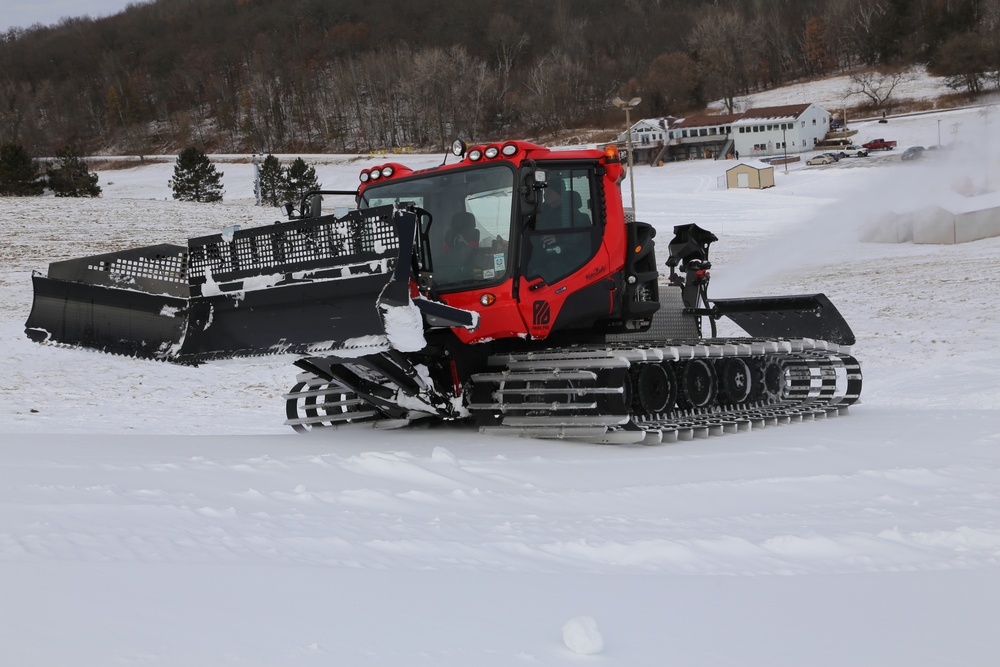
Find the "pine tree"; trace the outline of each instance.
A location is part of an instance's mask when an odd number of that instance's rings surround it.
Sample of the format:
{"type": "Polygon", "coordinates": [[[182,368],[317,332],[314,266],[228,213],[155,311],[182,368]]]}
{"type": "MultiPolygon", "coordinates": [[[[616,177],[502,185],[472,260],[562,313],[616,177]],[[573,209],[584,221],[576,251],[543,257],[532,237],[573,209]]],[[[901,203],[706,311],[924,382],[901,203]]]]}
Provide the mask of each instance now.
{"type": "Polygon", "coordinates": [[[302,158],[298,157],[285,171],[285,182],[284,201],[297,205],[308,190],[319,190],[322,185],[318,183],[314,167],[307,165],[302,158]]]}
{"type": "Polygon", "coordinates": [[[278,206],[282,204],[283,195],[288,189],[286,175],[278,159],[273,155],[269,154],[262,163],[259,174],[261,201],[265,204],[272,206],[278,206]]]}
{"type": "Polygon", "coordinates": [[[218,172],[205,153],[195,147],[187,147],[180,153],[175,164],[173,178],[168,182],[173,191],[173,198],[184,201],[207,202],[221,201],[223,192],[221,185],[222,172],[218,172]]]}
{"type": "Polygon", "coordinates": [[[76,153],[72,147],[66,147],[56,153],[59,160],[57,165],[47,165],[46,172],[49,186],[57,197],[98,197],[103,193],[98,184],[98,175],[90,173],[87,165],[76,153]]]}
{"type": "Polygon", "coordinates": [[[30,155],[24,147],[19,144],[7,144],[0,147],[0,195],[27,196],[41,195],[44,190],[44,183],[40,176],[37,163],[30,155]]]}

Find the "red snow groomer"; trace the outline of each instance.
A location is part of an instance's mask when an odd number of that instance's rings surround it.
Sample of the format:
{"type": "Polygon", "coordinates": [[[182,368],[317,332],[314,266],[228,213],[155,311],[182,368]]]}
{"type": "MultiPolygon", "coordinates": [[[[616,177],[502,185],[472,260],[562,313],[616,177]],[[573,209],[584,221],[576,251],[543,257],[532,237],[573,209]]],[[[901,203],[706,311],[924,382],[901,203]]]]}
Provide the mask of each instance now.
{"type": "Polygon", "coordinates": [[[290,222],[189,240],[187,247],[164,245],[51,264],[48,276],[34,276],[35,301],[25,329],[32,338],[181,363],[245,355],[297,353],[300,376],[286,399],[287,424],[298,430],[363,421],[390,428],[420,419],[473,420],[487,432],[602,442],[657,442],[839,414],[860,397],[861,369],[849,352],[855,336],[834,306],[823,294],[709,300],[709,247],[717,237],[694,225],[676,226],[668,248],[669,277],[661,284],[651,225],[626,217],[619,185],[625,175],[616,150],[551,150],[523,141],[468,147],[456,141],[453,163],[416,171],[392,162],[362,171],[355,210],[339,216],[320,213],[321,192],[308,195],[290,222]],[[727,316],[748,334],[742,337],[718,338],[715,322],[727,316]]]}

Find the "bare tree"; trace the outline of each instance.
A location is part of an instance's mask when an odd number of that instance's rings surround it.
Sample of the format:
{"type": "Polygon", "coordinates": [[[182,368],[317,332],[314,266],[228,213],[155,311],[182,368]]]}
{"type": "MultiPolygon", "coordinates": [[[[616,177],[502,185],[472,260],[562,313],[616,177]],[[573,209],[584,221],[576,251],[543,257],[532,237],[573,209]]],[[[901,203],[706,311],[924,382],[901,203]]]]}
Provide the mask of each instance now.
{"type": "Polygon", "coordinates": [[[505,81],[510,75],[518,58],[528,46],[530,39],[519,22],[507,14],[493,14],[488,24],[487,33],[496,53],[498,69],[505,81]]]}
{"type": "Polygon", "coordinates": [[[900,83],[912,80],[912,75],[908,70],[893,68],[876,68],[856,72],[850,76],[851,82],[848,89],[844,94],[844,98],[860,96],[867,98],[874,109],[881,110],[891,107],[891,96],[900,83]]]}
{"type": "Polygon", "coordinates": [[[585,106],[580,103],[586,95],[584,91],[586,84],[587,72],[585,67],[564,54],[547,56],[539,61],[529,74],[526,84],[528,95],[522,99],[522,114],[530,122],[535,132],[553,132],[579,119],[585,106]]]}
{"type": "Polygon", "coordinates": [[[860,63],[874,65],[878,60],[877,34],[880,22],[887,10],[886,0],[827,0],[822,16],[827,27],[828,43],[833,55],[841,68],[848,68],[860,63]]]}
{"type": "Polygon", "coordinates": [[[643,98],[649,100],[649,109],[653,114],[680,113],[693,107],[695,103],[694,97],[698,82],[697,65],[691,57],[682,52],[660,54],[648,67],[642,79],[643,98]]]}
{"type": "Polygon", "coordinates": [[[822,74],[827,72],[835,66],[836,62],[829,52],[828,43],[828,32],[827,27],[822,19],[818,17],[812,17],[807,21],[802,42],[802,52],[808,74],[822,74]]]}
{"type": "Polygon", "coordinates": [[[1000,0],[982,0],[979,30],[984,40],[989,66],[987,72],[987,78],[994,87],[1000,88],[1000,0]]]}
{"type": "MultiPolygon", "coordinates": [[[[486,63],[470,56],[464,47],[454,46],[448,50],[452,68],[455,73],[455,87],[453,93],[456,104],[452,105],[456,115],[452,123],[453,131],[474,140],[479,140],[483,135],[486,110],[496,104],[497,76],[486,63]]],[[[447,140],[438,145],[446,146],[447,140]]]]}
{"type": "Polygon", "coordinates": [[[747,92],[752,78],[752,68],[757,59],[758,45],[754,31],[746,29],[746,22],[738,12],[714,7],[705,13],[695,26],[690,42],[696,51],[701,77],[708,89],[723,99],[729,113],[733,113],[736,96],[747,92]]]}
{"type": "Polygon", "coordinates": [[[416,143],[427,143],[433,140],[438,145],[444,145],[448,137],[450,117],[450,111],[454,106],[452,91],[454,76],[448,54],[442,48],[429,48],[414,52],[411,63],[411,76],[400,81],[401,91],[410,106],[409,120],[413,125],[416,143]]]}
{"type": "Polygon", "coordinates": [[[802,31],[801,20],[796,10],[802,3],[798,0],[789,1],[761,0],[753,0],[750,21],[746,29],[755,32],[760,38],[759,55],[755,75],[758,81],[768,86],[780,85],[790,77],[799,75],[798,60],[797,37],[802,31]]]}
{"type": "Polygon", "coordinates": [[[0,144],[14,144],[20,136],[25,120],[32,115],[32,94],[25,83],[17,83],[8,79],[0,84],[0,144]]]}

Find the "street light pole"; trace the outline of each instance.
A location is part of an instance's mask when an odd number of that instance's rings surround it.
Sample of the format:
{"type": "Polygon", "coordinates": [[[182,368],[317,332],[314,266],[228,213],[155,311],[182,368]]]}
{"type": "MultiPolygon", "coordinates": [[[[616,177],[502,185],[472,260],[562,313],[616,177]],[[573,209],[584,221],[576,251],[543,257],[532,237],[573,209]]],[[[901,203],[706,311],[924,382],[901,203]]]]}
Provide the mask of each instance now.
{"type": "Polygon", "coordinates": [[[782,125],[783,141],[784,159],[783,157],[785,173],[788,174],[788,166],[787,145],[786,130],[784,122],[782,125]]]}
{"type": "Polygon", "coordinates": [[[637,97],[633,98],[626,102],[620,98],[615,97],[612,101],[615,106],[624,110],[626,115],[627,136],[628,170],[630,185],[631,203],[633,210],[633,215],[636,207],[635,200],[633,165],[633,154],[631,136],[630,110],[635,107],[641,102],[641,98],[637,97]]]}

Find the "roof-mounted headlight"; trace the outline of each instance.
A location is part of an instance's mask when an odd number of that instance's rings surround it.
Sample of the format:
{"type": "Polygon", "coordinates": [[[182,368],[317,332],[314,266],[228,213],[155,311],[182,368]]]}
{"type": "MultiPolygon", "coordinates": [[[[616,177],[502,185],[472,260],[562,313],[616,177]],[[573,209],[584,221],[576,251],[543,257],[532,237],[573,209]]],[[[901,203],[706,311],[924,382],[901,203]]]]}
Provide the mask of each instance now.
{"type": "Polygon", "coordinates": [[[362,171],[359,177],[361,182],[364,183],[369,181],[370,179],[370,175],[368,171],[362,171]]]}
{"type": "Polygon", "coordinates": [[[383,178],[389,178],[396,172],[392,166],[387,165],[382,168],[381,171],[383,178]]]}
{"type": "Polygon", "coordinates": [[[468,159],[471,161],[477,161],[481,159],[483,155],[482,151],[479,149],[472,149],[468,154],[468,159]]]}
{"type": "Polygon", "coordinates": [[[452,154],[458,157],[461,157],[465,154],[467,147],[466,143],[460,139],[456,139],[453,143],[451,148],[452,154]]]}
{"type": "Polygon", "coordinates": [[[370,176],[372,180],[376,180],[382,177],[382,173],[380,168],[374,168],[370,170],[370,176]]]}
{"type": "Polygon", "coordinates": [[[510,157],[514,155],[518,152],[518,146],[515,144],[505,144],[501,150],[501,153],[506,157],[510,157]]]}
{"type": "Polygon", "coordinates": [[[499,149],[495,146],[490,146],[485,149],[485,158],[490,159],[496,158],[499,154],[499,149]]]}

